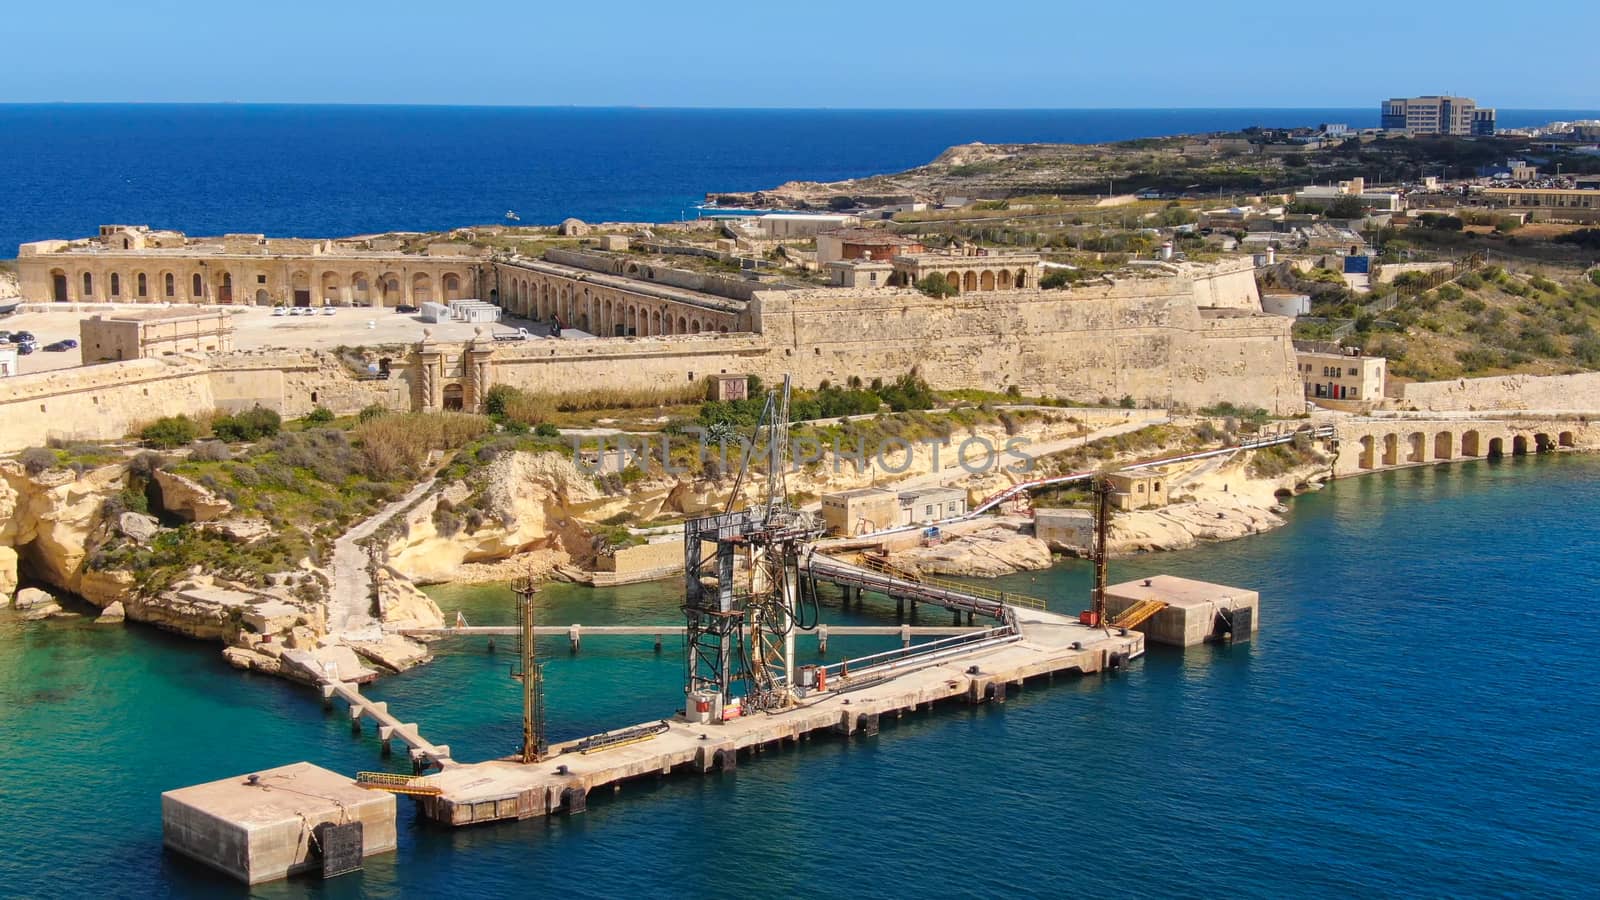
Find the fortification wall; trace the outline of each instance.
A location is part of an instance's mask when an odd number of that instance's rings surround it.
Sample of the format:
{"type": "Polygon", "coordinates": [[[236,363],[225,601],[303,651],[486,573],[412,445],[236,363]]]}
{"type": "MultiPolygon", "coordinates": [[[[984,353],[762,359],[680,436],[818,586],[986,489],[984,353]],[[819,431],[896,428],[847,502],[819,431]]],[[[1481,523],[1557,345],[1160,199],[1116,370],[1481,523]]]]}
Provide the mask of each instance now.
{"type": "Polygon", "coordinates": [[[738,300],[749,301],[762,286],[758,283],[739,278],[729,277],[677,268],[633,257],[558,248],[545,250],[544,258],[549,261],[581,269],[663,284],[682,289],[701,292],[738,300]]]}
{"type": "MultiPolygon", "coordinates": [[[[1014,385],[1027,394],[1095,400],[1128,396],[1147,404],[1205,406],[1224,400],[1290,414],[1303,408],[1303,390],[1295,369],[1288,319],[1261,315],[1202,315],[1196,308],[1191,281],[1178,278],[1132,281],[1089,289],[979,293],[938,300],[912,290],[759,292],[751,305],[762,332],[521,343],[494,347],[484,386],[500,382],[542,393],[567,393],[592,388],[653,389],[686,385],[713,374],[758,374],[771,382],[789,372],[802,387],[859,377],[892,379],[915,368],[935,387],[1003,390],[1014,385]]],[[[330,354],[304,351],[257,351],[211,356],[128,361],[8,380],[0,388],[0,453],[42,444],[49,437],[89,440],[116,439],[158,416],[263,405],[289,417],[303,416],[319,405],[347,415],[373,403],[408,411],[418,399],[411,358],[396,359],[389,380],[362,380],[330,354]]],[[[464,344],[442,345],[441,382],[465,383],[464,344]]]]}
{"type": "Polygon", "coordinates": [[[42,445],[49,439],[80,440],[108,440],[121,438],[139,424],[164,416],[208,410],[214,407],[209,366],[197,360],[169,358],[138,360],[6,378],[0,402],[0,454],[42,445]]]}
{"type": "Polygon", "coordinates": [[[802,385],[852,376],[892,378],[914,367],[936,388],[981,387],[999,391],[1016,384],[1024,393],[1085,399],[1131,396],[1140,401],[1204,406],[1223,400],[1289,413],[1301,409],[1303,390],[1296,376],[1288,320],[1277,317],[1202,318],[1195,306],[1190,282],[1180,279],[1159,279],[1068,291],[1022,291],[958,296],[940,300],[907,290],[850,294],[834,291],[787,292],[758,295],[763,335],[773,343],[769,366],[793,373],[802,385]]]}
{"type": "Polygon", "coordinates": [[[1420,382],[1401,385],[1399,402],[1392,404],[1401,408],[1433,411],[1470,410],[1529,410],[1600,411],[1600,373],[1579,373],[1559,376],[1512,375],[1434,382],[1420,382]]]}
{"type": "Polygon", "coordinates": [[[1262,308],[1253,262],[1249,259],[1226,261],[1202,268],[1197,267],[1193,277],[1193,294],[1196,305],[1201,308],[1236,309],[1259,312],[1262,308]]]}

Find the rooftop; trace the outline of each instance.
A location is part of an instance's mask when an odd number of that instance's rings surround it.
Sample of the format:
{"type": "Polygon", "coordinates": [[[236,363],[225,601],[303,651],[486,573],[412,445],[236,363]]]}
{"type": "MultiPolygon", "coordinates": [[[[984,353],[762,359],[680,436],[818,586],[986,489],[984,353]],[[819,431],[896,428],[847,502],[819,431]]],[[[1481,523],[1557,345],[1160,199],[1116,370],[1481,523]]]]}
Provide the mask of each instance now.
{"type": "Polygon", "coordinates": [[[108,315],[98,315],[93,318],[111,322],[132,322],[179,321],[209,319],[228,316],[229,314],[220,310],[197,310],[190,308],[164,308],[113,313],[108,315]]]}

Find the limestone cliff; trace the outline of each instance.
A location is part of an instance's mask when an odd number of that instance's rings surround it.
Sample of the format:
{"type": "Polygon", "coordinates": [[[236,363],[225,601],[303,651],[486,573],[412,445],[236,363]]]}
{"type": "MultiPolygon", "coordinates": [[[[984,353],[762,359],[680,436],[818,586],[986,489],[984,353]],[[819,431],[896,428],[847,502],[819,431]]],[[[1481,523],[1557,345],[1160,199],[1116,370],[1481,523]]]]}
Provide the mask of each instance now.
{"type": "Polygon", "coordinates": [[[19,569],[24,569],[33,577],[63,591],[84,595],[84,559],[102,525],[102,511],[106,497],[119,493],[126,473],[122,464],[99,467],[80,474],[62,468],[30,475],[18,461],[0,461],[0,593],[8,594],[16,588],[19,569]]]}
{"type": "Polygon", "coordinates": [[[464,564],[497,560],[537,550],[555,550],[580,558],[590,553],[590,534],[575,520],[575,508],[601,499],[591,476],[585,475],[562,453],[506,453],[471,477],[471,482],[455,482],[432,494],[403,515],[400,526],[386,544],[389,565],[408,578],[425,584],[453,579],[464,564]]]}

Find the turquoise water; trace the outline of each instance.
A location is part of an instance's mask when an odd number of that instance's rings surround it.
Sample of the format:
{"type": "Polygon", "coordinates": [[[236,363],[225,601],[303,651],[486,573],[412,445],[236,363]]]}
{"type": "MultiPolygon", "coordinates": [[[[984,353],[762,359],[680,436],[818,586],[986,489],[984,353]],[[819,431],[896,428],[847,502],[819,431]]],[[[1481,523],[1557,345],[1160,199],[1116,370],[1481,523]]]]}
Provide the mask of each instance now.
{"type": "MultiPolygon", "coordinates": [[[[1600,875],[1597,725],[1600,721],[1600,629],[1592,616],[1600,459],[1563,456],[1401,471],[1346,481],[1294,501],[1289,527],[1240,542],[1114,563],[1117,580],[1162,571],[1252,586],[1263,593],[1263,630],[1253,643],[1180,652],[1157,648],[1122,675],[1061,680],[997,707],[957,708],[889,723],[875,740],[823,740],[749,761],[734,774],[675,778],[593,798],[587,815],[450,831],[427,825],[403,802],[400,852],[368,860],[365,872],[325,884],[303,878],[256,888],[259,897],[551,893],[580,897],[841,894],[891,896],[1119,894],[1264,896],[1591,894],[1600,875]]],[[[348,772],[382,765],[373,733],[352,738],[342,712],[325,715],[309,690],[228,670],[212,647],[133,627],[0,619],[0,794],[0,896],[235,896],[243,889],[160,850],[159,791],[303,758],[348,772]]],[[[518,742],[518,686],[507,678],[511,641],[490,655],[481,640],[441,643],[435,665],[384,681],[372,692],[468,760],[509,751],[518,742]]],[[[682,664],[675,638],[658,657],[647,638],[589,639],[574,658],[562,638],[543,641],[553,738],[659,717],[678,705],[682,664]]],[[[553,584],[539,598],[544,623],[672,622],[678,613],[670,584],[594,591],[553,584]]],[[[1002,580],[1075,611],[1087,593],[1088,567],[1077,563],[1002,580]]],[[[440,589],[440,603],[478,623],[511,621],[504,589],[440,589]]],[[[894,609],[869,601],[863,611],[826,608],[828,621],[892,621],[894,609]]],[[[836,638],[833,657],[889,646],[893,641],[836,638]]]]}

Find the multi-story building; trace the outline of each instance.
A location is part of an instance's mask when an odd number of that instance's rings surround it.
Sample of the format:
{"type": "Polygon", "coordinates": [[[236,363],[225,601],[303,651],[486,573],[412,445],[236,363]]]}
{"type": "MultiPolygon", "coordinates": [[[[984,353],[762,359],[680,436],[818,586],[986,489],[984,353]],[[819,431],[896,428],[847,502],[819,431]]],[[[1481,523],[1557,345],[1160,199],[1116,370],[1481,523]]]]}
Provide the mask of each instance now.
{"type": "Polygon", "coordinates": [[[1362,355],[1357,348],[1346,348],[1331,342],[1296,342],[1295,347],[1298,367],[1305,390],[1305,396],[1310,399],[1347,400],[1373,402],[1382,399],[1386,378],[1386,358],[1362,355]]]}
{"type": "MultiPolygon", "coordinates": [[[[1387,130],[1403,130],[1413,134],[1471,135],[1480,133],[1475,100],[1463,97],[1430,95],[1421,97],[1389,99],[1380,105],[1382,127],[1387,130]]],[[[1493,110],[1484,110],[1488,113],[1487,124],[1492,135],[1494,122],[1493,110]]]]}
{"type": "Polygon", "coordinates": [[[1474,110],[1472,118],[1472,128],[1471,133],[1475,136],[1494,136],[1497,130],[1496,117],[1496,110],[1492,108],[1479,108],[1474,110]]]}

